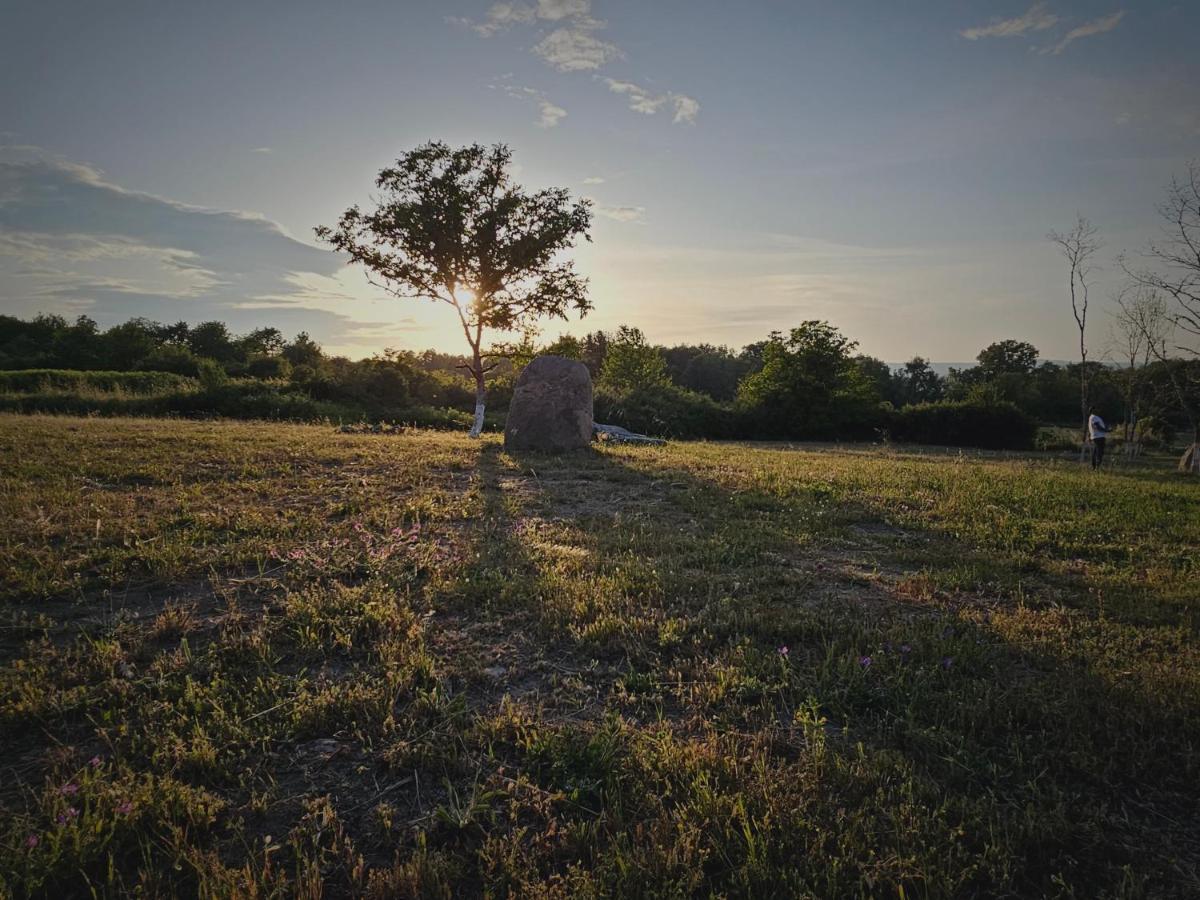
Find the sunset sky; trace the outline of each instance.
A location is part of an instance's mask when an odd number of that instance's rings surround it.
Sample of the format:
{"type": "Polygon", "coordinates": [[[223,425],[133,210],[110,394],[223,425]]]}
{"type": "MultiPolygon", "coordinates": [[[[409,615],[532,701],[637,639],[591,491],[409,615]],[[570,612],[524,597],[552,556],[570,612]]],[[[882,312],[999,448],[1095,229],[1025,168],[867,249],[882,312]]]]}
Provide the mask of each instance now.
{"type": "MultiPolygon", "coordinates": [[[[1099,226],[1104,244],[1096,300],[1107,305],[1120,250],[1137,253],[1156,232],[1164,187],[1200,149],[1200,2],[1081,0],[743,2],[696,0],[564,0],[405,2],[6,2],[0,49],[0,312],[88,314],[105,326],[138,314],[161,321],[223,319],[239,332],[263,325],[308,331],[331,351],[362,357],[385,347],[462,349],[446,308],[387,298],[313,239],[313,228],[368,197],[377,170],[424,141],[509,143],[527,187],[564,186],[595,201],[594,242],[575,253],[596,308],[584,321],[545,324],[545,337],[635,323],[656,343],[713,341],[738,347],[809,318],[828,319],[881,359],[971,360],[985,344],[1003,338],[1030,340],[1049,358],[1071,358],[1076,337],[1068,303],[1066,267],[1044,235],[1084,214],[1099,226]]],[[[1097,317],[1094,344],[1103,345],[1104,317],[1097,317]]]]}

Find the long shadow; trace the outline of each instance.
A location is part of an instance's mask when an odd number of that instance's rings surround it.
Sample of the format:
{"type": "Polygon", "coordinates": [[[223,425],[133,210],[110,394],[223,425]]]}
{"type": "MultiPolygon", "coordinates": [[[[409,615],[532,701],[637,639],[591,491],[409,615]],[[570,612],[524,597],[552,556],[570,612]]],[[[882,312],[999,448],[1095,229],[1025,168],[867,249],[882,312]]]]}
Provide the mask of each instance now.
{"type": "MultiPolygon", "coordinates": [[[[1169,689],[1188,675],[1155,684],[1153,667],[1123,681],[1093,668],[1121,640],[1130,651],[1169,657],[1171,646],[1118,625],[1049,610],[1018,612],[1012,599],[994,602],[992,610],[937,601],[919,606],[853,602],[855,593],[868,594],[867,585],[822,565],[830,533],[869,553],[862,526],[890,528],[884,508],[837,502],[825,532],[806,530],[798,520],[820,507],[821,489],[805,505],[756,489],[730,489],[653,451],[597,450],[566,457],[506,456],[493,444],[479,458],[485,499],[480,560],[499,596],[530,604],[543,629],[583,657],[615,652],[629,671],[626,684],[651,684],[666,671],[708,672],[736,661],[773,701],[752,698],[739,709],[709,709],[718,719],[779,732],[790,727],[779,715],[810,699],[843,731],[839,752],[852,758],[856,743],[884,756],[898,754],[926,784],[941,786],[961,811],[973,803],[988,807],[993,825],[1013,831],[1025,868],[1014,880],[1027,889],[1050,891],[1055,874],[1103,890],[1123,865],[1154,882],[1161,865],[1168,891],[1199,884],[1200,848],[1186,825],[1200,816],[1195,784],[1200,773],[1200,707],[1193,694],[1169,689]],[[678,622],[689,641],[655,641],[653,631],[598,636],[543,609],[547,562],[529,550],[517,517],[533,512],[586,552],[593,574],[631,573],[609,581],[645,606],[650,621],[678,622]],[[501,480],[525,492],[523,512],[507,503],[501,480]],[[518,597],[504,592],[513,581],[534,585],[518,597]],[[790,647],[782,681],[777,647],[790,647]],[[796,577],[785,576],[797,561],[811,563],[796,577]],[[798,531],[809,541],[797,550],[798,531]],[[845,588],[829,597],[831,583],[845,588]]],[[[969,559],[981,550],[928,528],[921,535],[949,558],[969,559]]],[[[1084,585],[1069,579],[1060,586],[1080,594],[1084,585]]],[[[975,853],[987,852],[983,836],[976,836],[975,853]]]]}

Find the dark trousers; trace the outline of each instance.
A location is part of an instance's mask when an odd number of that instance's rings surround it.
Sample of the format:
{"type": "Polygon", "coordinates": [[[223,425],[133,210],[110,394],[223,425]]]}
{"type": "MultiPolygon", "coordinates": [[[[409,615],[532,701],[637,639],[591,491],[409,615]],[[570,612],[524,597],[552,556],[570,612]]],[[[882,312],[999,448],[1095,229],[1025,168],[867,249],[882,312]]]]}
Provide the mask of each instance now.
{"type": "Polygon", "coordinates": [[[1105,449],[1106,439],[1102,437],[1093,438],[1093,447],[1091,464],[1093,469],[1099,468],[1103,460],[1105,449]]]}

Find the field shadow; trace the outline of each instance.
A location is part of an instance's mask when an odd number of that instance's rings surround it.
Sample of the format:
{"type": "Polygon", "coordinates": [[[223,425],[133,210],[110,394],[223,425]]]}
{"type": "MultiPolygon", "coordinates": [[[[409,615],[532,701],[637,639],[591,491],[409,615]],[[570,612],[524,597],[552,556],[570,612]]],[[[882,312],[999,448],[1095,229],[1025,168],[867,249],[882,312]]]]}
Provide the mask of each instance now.
{"type": "MultiPolygon", "coordinates": [[[[922,780],[963,796],[987,797],[998,822],[1015,821],[1035,807],[1047,818],[1039,839],[1023,846],[1028,884],[1050,885],[1045,879],[1068,863],[1082,881],[1127,865],[1145,872],[1148,858],[1174,872],[1173,878],[1199,885],[1200,846],[1186,824],[1200,814],[1195,793],[1200,711],[1192,696],[1168,689],[1175,676],[1156,665],[1171,653],[1119,622],[1097,619],[1082,578],[1054,578],[1055,592],[1074,598],[1077,611],[1021,598],[929,582],[929,569],[976,563],[1005,582],[1029,580],[1029,571],[931,528],[897,527],[882,508],[863,503],[797,504],[757,489],[732,489],[649,450],[644,460],[627,451],[593,450],[566,457],[505,453],[495,444],[482,449],[479,463],[484,493],[480,582],[527,614],[541,641],[552,643],[568,665],[618,680],[608,696],[623,695],[630,684],[654,685],[668,671],[703,676],[736,663],[770,700],[706,711],[731,728],[765,729],[776,737],[780,754],[802,752],[804,743],[789,715],[808,696],[840,727],[842,753],[860,744],[881,755],[898,754],[922,780]],[[550,595],[564,588],[563,572],[611,589],[620,603],[577,597],[564,604],[550,595]],[[1118,639],[1156,662],[1118,678],[1107,658],[1118,639]],[[788,647],[791,667],[807,667],[773,689],[760,686],[778,665],[777,648],[788,647]],[[824,519],[818,526],[797,518],[816,509],[824,519]],[[669,625],[677,630],[674,641],[663,638],[669,625]]],[[[686,730],[687,691],[670,698],[670,684],[658,693],[654,715],[686,730]]]]}

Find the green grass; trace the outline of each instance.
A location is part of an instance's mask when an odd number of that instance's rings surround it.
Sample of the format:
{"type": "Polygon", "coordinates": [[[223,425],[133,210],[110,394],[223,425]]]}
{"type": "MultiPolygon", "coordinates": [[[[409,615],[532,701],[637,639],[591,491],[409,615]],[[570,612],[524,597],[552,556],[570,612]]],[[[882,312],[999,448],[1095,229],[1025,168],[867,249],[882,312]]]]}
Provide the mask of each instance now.
{"type": "Polygon", "coordinates": [[[309,426],[0,416],[0,896],[473,896],[944,896],[1187,897],[1200,893],[1200,652],[1197,648],[1200,485],[1152,463],[1093,473],[1065,460],[872,448],[675,443],[662,448],[607,447],[562,457],[509,456],[496,439],[427,432],[371,436],[309,426]]]}

